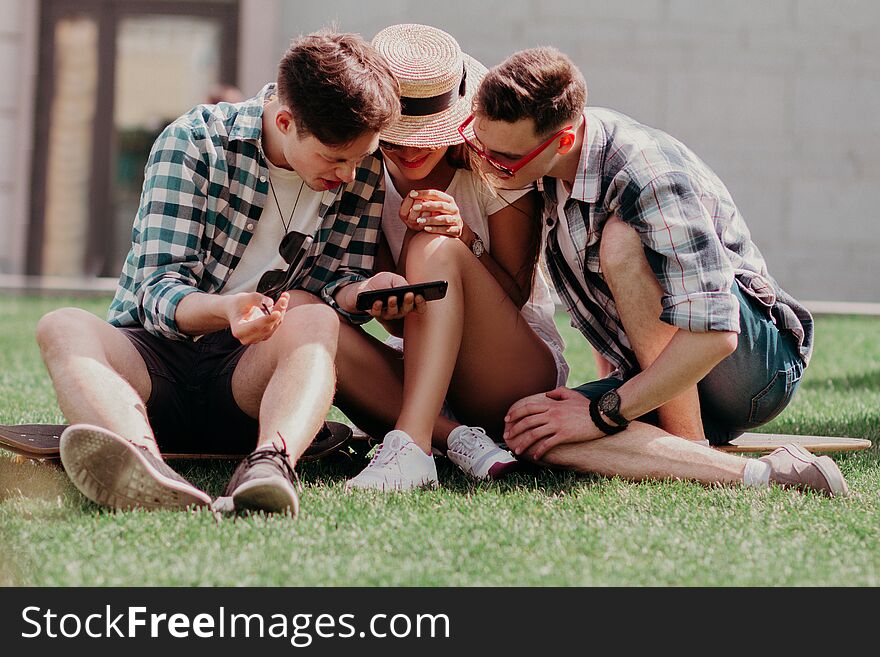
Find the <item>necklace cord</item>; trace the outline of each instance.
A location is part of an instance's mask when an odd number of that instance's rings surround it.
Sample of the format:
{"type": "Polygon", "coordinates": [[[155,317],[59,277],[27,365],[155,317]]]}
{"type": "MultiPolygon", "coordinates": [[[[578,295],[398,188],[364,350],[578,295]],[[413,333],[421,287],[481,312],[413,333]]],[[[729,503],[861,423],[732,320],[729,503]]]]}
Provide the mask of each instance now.
{"type": "Polygon", "coordinates": [[[283,214],[272,180],[270,173],[269,180],[270,188],[283,226],[286,234],[289,232],[289,227],[293,218],[301,195],[304,187],[304,180],[302,182],[289,217],[285,223],[283,214]]]}

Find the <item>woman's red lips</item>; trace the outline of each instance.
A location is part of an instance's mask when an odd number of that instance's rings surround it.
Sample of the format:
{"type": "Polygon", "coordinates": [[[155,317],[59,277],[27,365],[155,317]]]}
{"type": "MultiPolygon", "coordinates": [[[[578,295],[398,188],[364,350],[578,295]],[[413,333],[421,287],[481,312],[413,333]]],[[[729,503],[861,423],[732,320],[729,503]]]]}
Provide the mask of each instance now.
{"type": "Polygon", "coordinates": [[[325,179],[323,179],[324,182],[326,186],[329,190],[333,190],[337,188],[341,185],[341,181],[333,181],[325,179]]]}
{"type": "Polygon", "coordinates": [[[421,167],[430,156],[426,155],[416,160],[410,161],[401,159],[400,162],[403,167],[413,169],[421,167]]]}

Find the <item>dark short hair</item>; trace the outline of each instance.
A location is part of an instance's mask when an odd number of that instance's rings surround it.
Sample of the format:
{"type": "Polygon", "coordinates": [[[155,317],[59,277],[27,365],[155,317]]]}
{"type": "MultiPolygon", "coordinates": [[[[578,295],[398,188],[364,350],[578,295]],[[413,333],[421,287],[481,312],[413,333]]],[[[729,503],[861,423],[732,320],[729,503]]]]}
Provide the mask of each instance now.
{"type": "Polygon", "coordinates": [[[511,123],[527,118],[533,119],[535,135],[542,136],[558,129],[561,125],[574,119],[581,113],[586,103],[587,93],[586,83],[582,74],[566,55],[551,47],[541,47],[517,52],[487,73],[476,92],[474,110],[492,120],[499,120],[511,123]]]}
{"type": "Polygon", "coordinates": [[[322,143],[333,146],[348,144],[367,132],[378,132],[397,122],[400,112],[399,85],[383,57],[367,42],[358,35],[323,30],[294,40],[279,64],[277,86],[279,99],[291,110],[298,134],[303,136],[312,135],[322,143]]]}

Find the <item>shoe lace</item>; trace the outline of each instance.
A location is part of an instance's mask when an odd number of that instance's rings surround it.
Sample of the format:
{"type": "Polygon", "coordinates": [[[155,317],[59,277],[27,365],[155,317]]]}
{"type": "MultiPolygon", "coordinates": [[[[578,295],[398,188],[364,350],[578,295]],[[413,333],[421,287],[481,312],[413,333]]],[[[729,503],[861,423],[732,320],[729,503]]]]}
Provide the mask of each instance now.
{"type": "Polygon", "coordinates": [[[486,432],[482,427],[467,427],[467,431],[463,432],[458,441],[459,452],[460,451],[469,457],[473,457],[486,449],[485,441],[491,441],[486,432]]]}
{"type": "Polygon", "coordinates": [[[299,492],[302,492],[303,487],[297,474],[290,462],[290,457],[285,440],[279,431],[278,436],[282,443],[280,447],[273,441],[270,448],[261,448],[251,453],[245,457],[248,468],[260,462],[270,462],[279,467],[283,473],[291,482],[295,481],[299,492]]]}
{"type": "Polygon", "coordinates": [[[387,446],[385,442],[384,442],[377,447],[377,449],[367,467],[371,467],[375,465],[377,467],[383,467],[391,463],[394,459],[399,449],[395,449],[387,446]]]}

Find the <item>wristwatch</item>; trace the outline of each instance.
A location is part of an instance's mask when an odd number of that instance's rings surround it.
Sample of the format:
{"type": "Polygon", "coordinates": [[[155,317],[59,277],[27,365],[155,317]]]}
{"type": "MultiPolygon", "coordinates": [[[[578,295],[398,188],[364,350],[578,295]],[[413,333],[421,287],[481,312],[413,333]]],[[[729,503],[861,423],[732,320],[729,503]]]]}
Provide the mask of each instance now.
{"type": "Polygon", "coordinates": [[[599,398],[598,405],[598,410],[611,420],[618,426],[624,428],[628,426],[629,422],[620,412],[621,399],[616,389],[607,392],[599,398]]]}
{"type": "Polygon", "coordinates": [[[615,389],[604,394],[599,398],[591,400],[589,406],[589,413],[594,424],[606,435],[612,435],[620,432],[626,429],[629,423],[619,412],[620,402],[620,397],[615,389]],[[613,425],[606,422],[602,415],[603,413],[617,424],[613,425]]]}
{"type": "Polygon", "coordinates": [[[473,240],[470,245],[470,249],[476,258],[480,258],[485,252],[485,246],[481,238],[475,233],[475,236],[473,240]]]}

